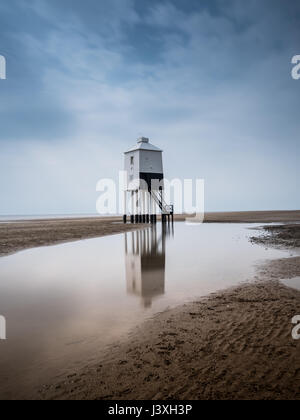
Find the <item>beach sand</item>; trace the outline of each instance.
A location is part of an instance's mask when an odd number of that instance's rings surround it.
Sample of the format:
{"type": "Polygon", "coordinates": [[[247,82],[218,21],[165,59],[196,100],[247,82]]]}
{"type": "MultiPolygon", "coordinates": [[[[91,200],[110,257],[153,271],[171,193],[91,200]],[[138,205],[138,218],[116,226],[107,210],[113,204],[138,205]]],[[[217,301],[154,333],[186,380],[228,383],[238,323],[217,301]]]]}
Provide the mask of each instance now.
{"type": "MultiPolygon", "coordinates": [[[[34,220],[20,221],[5,223],[0,223],[0,256],[8,255],[24,249],[49,245],[53,245],[66,242],[98,237],[120,233],[126,231],[143,227],[143,225],[123,225],[121,217],[102,218],[104,217],[96,217],[94,218],[77,218],[34,220]]],[[[300,211],[267,211],[265,212],[250,212],[206,213],[205,218],[205,222],[210,223],[256,223],[281,222],[291,222],[300,221],[300,211]]],[[[175,221],[184,221],[186,216],[175,216],[175,221]]]]}
{"type": "MultiPolygon", "coordinates": [[[[258,267],[256,276],[251,283],[211,295],[204,299],[169,310],[159,314],[132,332],[127,340],[115,344],[98,355],[98,363],[86,366],[58,382],[45,385],[39,392],[39,399],[103,399],[116,400],[131,399],[136,400],[147,399],[160,400],[173,399],[188,400],[201,399],[300,399],[300,342],[292,339],[292,318],[296,315],[300,315],[300,292],[284,286],[279,280],[300,276],[300,256],[278,260],[258,267]]],[[[300,231],[300,224],[288,227],[282,226],[271,232],[268,229],[259,241],[265,246],[270,243],[292,247],[300,231]]]]}
{"type": "Polygon", "coordinates": [[[25,249],[59,244],[74,241],[99,237],[122,233],[122,232],[139,229],[143,225],[124,225],[119,218],[99,218],[61,219],[36,220],[22,221],[6,223],[0,223],[0,256],[9,255],[25,249]]]}

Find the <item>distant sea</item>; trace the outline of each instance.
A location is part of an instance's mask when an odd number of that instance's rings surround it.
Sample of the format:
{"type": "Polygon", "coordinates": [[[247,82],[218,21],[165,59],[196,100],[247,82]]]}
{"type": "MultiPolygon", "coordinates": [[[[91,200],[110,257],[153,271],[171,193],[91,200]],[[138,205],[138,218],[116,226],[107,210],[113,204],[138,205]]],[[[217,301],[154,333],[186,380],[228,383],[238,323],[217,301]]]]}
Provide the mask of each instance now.
{"type": "Polygon", "coordinates": [[[64,218],[75,218],[104,217],[108,217],[112,215],[87,214],[46,214],[42,215],[0,215],[0,223],[16,221],[31,220],[53,219],[64,218]]]}

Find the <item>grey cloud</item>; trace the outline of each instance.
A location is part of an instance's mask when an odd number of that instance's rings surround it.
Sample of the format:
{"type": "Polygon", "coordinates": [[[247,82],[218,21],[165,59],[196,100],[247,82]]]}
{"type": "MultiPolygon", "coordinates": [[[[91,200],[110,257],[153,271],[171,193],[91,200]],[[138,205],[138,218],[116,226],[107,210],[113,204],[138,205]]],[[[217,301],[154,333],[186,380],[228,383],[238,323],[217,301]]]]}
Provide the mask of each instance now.
{"type": "Polygon", "coordinates": [[[1,103],[0,165],[11,185],[0,182],[3,200],[0,207],[0,212],[44,211],[47,206],[53,211],[74,208],[75,212],[94,210],[94,187],[99,177],[113,177],[122,164],[121,153],[142,132],[166,150],[165,163],[168,176],[203,176],[207,181],[207,207],[212,210],[272,207],[299,207],[298,189],[300,176],[295,157],[299,151],[299,130],[298,103],[300,84],[290,78],[291,56],[299,52],[299,2],[274,0],[242,2],[238,0],[192,1],[142,1],[124,0],[104,1],[12,0],[1,7],[1,47],[8,58],[8,80],[0,84],[1,103]],[[20,180],[14,171],[16,162],[26,168],[26,177],[20,180]],[[8,152],[15,144],[19,145],[16,153],[22,149],[20,157],[8,152]],[[38,201],[41,192],[48,189],[52,194],[43,193],[43,203],[38,201]],[[27,206],[17,200],[21,190],[27,206]],[[225,177],[230,197],[226,196],[225,177]],[[64,190],[70,192],[64,201],[64,190]],[[36,177],[36,171],[40,173],[41,182],[36,177]],[[276,190],[272,182],[281,187],[276,190]]]}

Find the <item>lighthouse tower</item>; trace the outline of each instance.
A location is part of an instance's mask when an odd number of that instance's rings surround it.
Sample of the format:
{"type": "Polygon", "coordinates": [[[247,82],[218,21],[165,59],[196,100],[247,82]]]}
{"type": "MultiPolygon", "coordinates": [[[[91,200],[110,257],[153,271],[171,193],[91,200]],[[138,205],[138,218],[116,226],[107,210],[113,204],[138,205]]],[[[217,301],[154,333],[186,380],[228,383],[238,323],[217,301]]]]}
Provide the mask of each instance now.
{"type": "Polygon", "coordinates": [[[164,176],[163,169],[162,150],[150,143],[148,138],[140,137],[135,146],[124,153],[125,157],[125,170],[127,174],[127,184],[125,192],[124,206],[126,210],[124,213],[124,223],[127,223],[127,199],[130,198],[131,208],[131,223],[156,223],[157,217],[157,213],[160,211],[162,215],[162,221],[173,219],[173,206],[168,206],[164,201],[163,193],[164,191],[164,176]]]}

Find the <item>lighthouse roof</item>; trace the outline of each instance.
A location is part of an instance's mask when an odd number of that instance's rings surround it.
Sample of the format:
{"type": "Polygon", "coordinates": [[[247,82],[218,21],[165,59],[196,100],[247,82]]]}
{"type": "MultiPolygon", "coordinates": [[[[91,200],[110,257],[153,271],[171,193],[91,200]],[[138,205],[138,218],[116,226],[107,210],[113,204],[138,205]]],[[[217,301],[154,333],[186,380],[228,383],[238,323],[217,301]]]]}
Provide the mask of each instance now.
{"type": "Polygon", "coordinates": [[[125,152],[126,153],[130,153],[139,150],[144,150],[151,151],[162,152],[162,150],[155,146],[150,143],[148,138],[142,137],[137,140],[137,144],[133,147],[125,152]]]}

